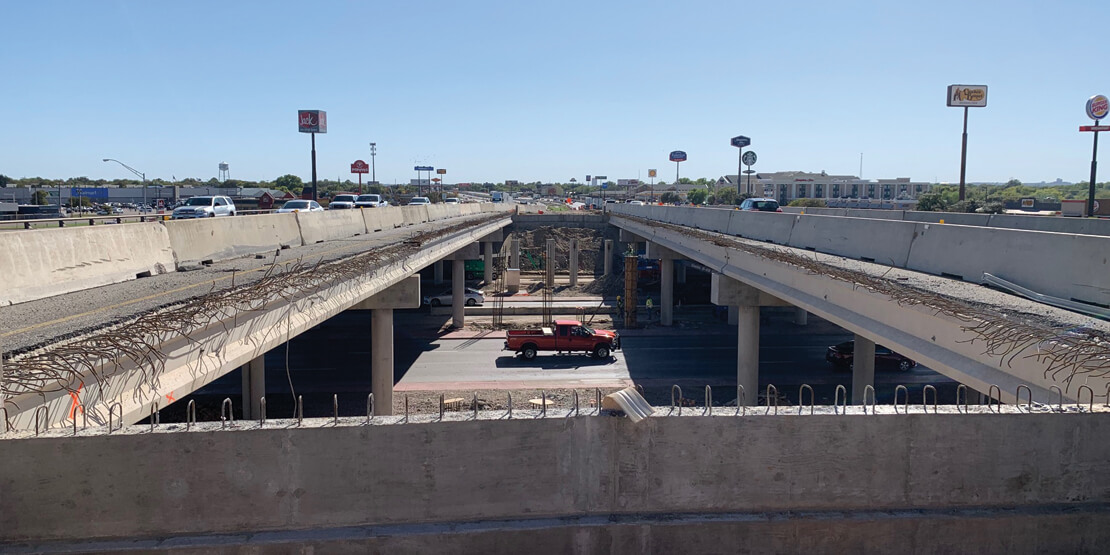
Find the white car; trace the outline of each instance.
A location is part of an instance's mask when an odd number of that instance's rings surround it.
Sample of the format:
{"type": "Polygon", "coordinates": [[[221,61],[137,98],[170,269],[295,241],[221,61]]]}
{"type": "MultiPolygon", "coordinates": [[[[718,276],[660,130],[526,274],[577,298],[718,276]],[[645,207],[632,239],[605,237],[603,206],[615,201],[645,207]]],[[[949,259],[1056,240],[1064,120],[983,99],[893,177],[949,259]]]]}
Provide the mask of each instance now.
{"type": "Polygon", "coordinates": [[[327,208],[331,210],[340,209],[354,209],[358,196],[356,195],[341,194],[335,196],[330,202],[327,208]]]}
{"type": "Polygon", "coordinates": [[[172,213],[172,219],[187,219],[222,216],[235,216],[236,208],[233,201],[229,197],[223,196],[198,196],[187,199],[180,207],[174,209],[172,213]]]}
{"type": "Polygon", "coordinates": [[[409,206],[416,205],[430,205],[431,203],[429,197],[413,197],[408,203],[409,206]]]}
{"type": "Polygon", "coordinates": [[[446,204],[459,204],[460,202],[459,198],[455,197],[447,197],[449,198],[445,198],[443,202],[446,204]]]}
{"type": "Polygon", "coordinates": [[[364,194],[363,195],[359,195],[354,203],[354,207],[359,208],[365,208],[386,207],[390,205],[380,194],[364,194]]]}
{"type": "Polygon", "coordinates": [[[309,200],[288,200],[281,208],[276,211],[278,213],[314,212],[320,212],[325,210],[317,201],[309,200]]]}
{"type": "MultiPolygon", "coordinates": [[[[438,295],[423,297],[423,303],[435,307],[452,305],[453,299],[452,291],[448,290],[438,295]]],[[[474,306],[484,304],[484,296],[482,292],[478,290],[469,288],[465,288],[464,298],[465,296],[465,306],[474,306]]]]}

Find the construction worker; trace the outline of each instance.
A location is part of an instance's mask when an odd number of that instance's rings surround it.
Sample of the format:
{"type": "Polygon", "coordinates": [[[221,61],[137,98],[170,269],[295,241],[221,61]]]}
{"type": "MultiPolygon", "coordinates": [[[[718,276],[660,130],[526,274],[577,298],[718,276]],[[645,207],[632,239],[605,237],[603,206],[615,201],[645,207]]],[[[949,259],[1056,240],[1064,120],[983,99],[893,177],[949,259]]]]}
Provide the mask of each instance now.
{"type": "Polygon", "coordinates": [[[648,320],[651,321],[653,317],[653,310],[654,304],[652,298],[649,296],[646,301],[646,305],[648,320]]]}
{"type": "Polygon", "coordinates": [[[617,306],[619,315],[620,314],[623,318],[624,314],[624,301],[622,296],[618,295],[616,299],[617,306]]]}

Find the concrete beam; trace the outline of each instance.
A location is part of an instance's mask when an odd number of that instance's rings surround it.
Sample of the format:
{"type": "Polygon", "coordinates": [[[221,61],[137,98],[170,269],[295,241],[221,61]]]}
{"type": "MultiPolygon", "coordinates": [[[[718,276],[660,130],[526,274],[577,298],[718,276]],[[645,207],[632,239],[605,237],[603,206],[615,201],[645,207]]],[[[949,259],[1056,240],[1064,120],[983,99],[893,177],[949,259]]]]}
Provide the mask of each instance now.
{"type": "Polygon", "coordinates": [[[685,257],[674,251],[653,242],[648,242],[646,249],[646,257],[650,259],[661,260],[683,260],[685,257]]]}
{"type": "Polygon", "coordinates": [[[790,306],[786,302],[747,284],[718,273],[713,273],[711,277],[711,294],[710,299],[711,303],[721,306],[790,306]]]}
{"type": "Polygon", "coordinates": [[[622,228],[620,232],[619,240],[622,242],[631,243],[645,242],[647,240],[642,236],[638,235],[622,228]]]}
{"type": "Polygon", "coordinates": [[[474,260],[479,260],[481,256],[478,242],[474,242],[459,249],[444,259],[445,260],[459,261],[474,260]]]}
{"type": "Polygon", "coordinates": [[[480,237],[479,242],[500,242],[504,241],[504,229],[500,229],[481,238],[480,237]]]}
{"type": "Polygon", "coordinates": [[[351,307],[351,310],[397,309],[420,308],[422,300],[419,275],[413,275],[405,278],[382,291],[373,295],[351,307]]]}

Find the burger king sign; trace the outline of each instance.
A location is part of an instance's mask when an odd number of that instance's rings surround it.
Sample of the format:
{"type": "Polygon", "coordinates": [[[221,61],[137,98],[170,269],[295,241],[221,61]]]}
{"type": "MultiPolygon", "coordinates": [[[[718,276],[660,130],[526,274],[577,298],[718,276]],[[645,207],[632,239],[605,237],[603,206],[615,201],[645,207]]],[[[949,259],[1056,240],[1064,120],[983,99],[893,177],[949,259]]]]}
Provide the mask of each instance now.
{"type": "Polygon", "coordinates": [[[1110,113],[1110,101],[1105,95],[1097,95],[1090,97],[1086,104],[1086,112],[1089,118],[1096,121],[1103,119],[1110,113]]]}

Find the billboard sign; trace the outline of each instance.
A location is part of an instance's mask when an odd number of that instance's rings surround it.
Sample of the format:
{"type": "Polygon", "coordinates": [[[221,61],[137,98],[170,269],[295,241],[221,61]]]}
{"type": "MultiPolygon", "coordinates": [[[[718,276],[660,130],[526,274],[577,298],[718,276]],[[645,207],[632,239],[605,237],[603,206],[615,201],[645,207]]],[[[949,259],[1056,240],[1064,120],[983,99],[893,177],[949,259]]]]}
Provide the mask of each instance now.
{"type": "Polygon", "coordinates": [[[431,166],[414,166],[414,171],[420,172],[424,171],[429,172],[434,171],[435,168],[431,166]]]}
{"type": "Polygon", "coordinates": [[[1089,118],[1096,121],[1103,119],[1110,113],[1110,101],[1105,95],[1094,95],[1086,102],[1086,112],[1089,118]]]}
{"type": "Polygon", "coordinates": [[[304,133],[327,133],[327,127],[326,112],[321,110],[299,110],[298,113],[299,126],[298,131],[304,133]]]}
{"type": "Polygon", "coordinates": [[[985,107],[987,104],[987,86],[983,85],[951,85],[948,87],[947,100],[947,106],[952,107],[985,107]]]}
{"type": "Polygon", "coordinates": [[[441,168],[435,170],[437,174],[442,175],[446,174],[448,170],[441,168]]]}
{"type": "Polygon", "coordinates": [[[74,187],[70,189],[70,197],[81,197],[93,199],[106,199],[109,197],[108,188],[95,187],[85,188],[74,187]]]}
{"type": "Polygon", "coordinates": [[[681,162],[687,160],[687,156],[686,152],[677,150],[671,152],[669,156],[669,160],[673,162],[681,162]]]}
{"type": "Polygon", "coordinates": [[[369,173],[369,165],[362,160],[357,160],[351,164],[351,173],[358,174],[362,174],[369,173]]]}
{"type": "Polygon", "coordinates": [[[648,177],[653,178],[657,177],[657,170],[655,169],[649,169],[648,172],[648,177]]]}
{"type": "Polygon", "coordinates": [[[730,141],[732,147],[742,148],[751,145],[751,138],[744,136],[735,136],[730,141]]]}

